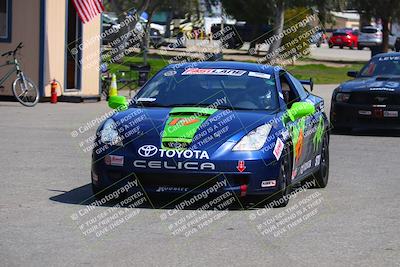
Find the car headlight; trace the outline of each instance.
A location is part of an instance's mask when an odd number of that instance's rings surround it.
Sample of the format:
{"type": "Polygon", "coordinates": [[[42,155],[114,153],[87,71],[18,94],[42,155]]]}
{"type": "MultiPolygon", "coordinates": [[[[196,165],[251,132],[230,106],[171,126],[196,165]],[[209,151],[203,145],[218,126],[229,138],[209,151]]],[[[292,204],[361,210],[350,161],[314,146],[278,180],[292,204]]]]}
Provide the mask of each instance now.
{"type": "Polygon", "coordinates": [[[101,139],[102,143],[112,145],[122,146],[122,140],[119,135],[117,129],[116,124],[114,120],[110,118],[105,122],[101,131],[101,139]]]}
{"type": "Polygon", "coordinates": [[[271,125],[269,124],[265,124],[263,125],[258,127],[250,132],[246,135],[234,146],[232,150],[235,151],[251,151],[260,150],[263,146],[271,130],[271,125]]]}
{"type": "Polygon", "coordinates": [[[336,101],[339,102],[348,102],[349,98],[350,98],[350,94],[346,93],[337,93],[336,97],[336,101]]]}

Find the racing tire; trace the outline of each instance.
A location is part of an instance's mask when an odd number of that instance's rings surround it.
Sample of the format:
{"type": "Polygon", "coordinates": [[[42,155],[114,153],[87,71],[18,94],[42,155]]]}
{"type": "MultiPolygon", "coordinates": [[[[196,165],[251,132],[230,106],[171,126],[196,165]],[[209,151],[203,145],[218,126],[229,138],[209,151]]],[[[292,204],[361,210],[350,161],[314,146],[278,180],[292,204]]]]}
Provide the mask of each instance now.
{"type": "Polygon", "coordinates": [[[363,50],[364,47],[363,47],[359,45],[357,47],[358,50],[363,50]]]}
{"type": "Polygon", "coordinates": [[[329,43],[328,47],[329,45],[329,48],[333,48],[333,44],[329,43]]]}
{"type": "Polygon", "coordinates": [[[328,134],[325,134],[323,138],[322,146],[321,151],[321,156],[320,161],[319,168],[313,175],[313,180],[315,180],[315,184],[314,188],[324,188],[326,187],[328,183],[329,173],[329,139],[328,134]]]}
{"type": "Polygon", "coordinates": [[[340,46],[340,49],[343,49],[343,46],[340,46]]]}
{"type": "Polygon", "coordinates": [[[278,205],[274,205],[271,207],[276,208],[284,207],[288,204],[289,200],[288,196],[290,192],[291,188],[291,169],[292,155],[289,148],[285,148],[282,153],[282,159],[280,165],[280,171],[279,180],[281,187],[278,192],[277,192],[272,195],[248,195],[240,199],[242,203],[246,209],[251,208],[258,208],[262,207],[266,204],[275,203],[279,203],[278,205]],[[280,182],[284,179],[285,183],[280,182]],[[283,198],[283,202],[279,201],[283,198]]]}
{"type": "Polygon", "coordinates": [[[354,42],[353,41],[349,47],[352,51],[353,50],[355,46],[354,42]]]}
{"type": "Polygon", "coordinates": [[[282,159],[280,165],[280,171],[279,178],[281,187],[279,191],[279,192],[274,194],[273,199],[274,201],[279,203],[278,205],[274,205],[273,208],[279,208],[287,206],[289,202],[289,196],[291,189],[292,159],[290,151],[291,150],[287,147],[286,146],[282,154],[282,159]]]}

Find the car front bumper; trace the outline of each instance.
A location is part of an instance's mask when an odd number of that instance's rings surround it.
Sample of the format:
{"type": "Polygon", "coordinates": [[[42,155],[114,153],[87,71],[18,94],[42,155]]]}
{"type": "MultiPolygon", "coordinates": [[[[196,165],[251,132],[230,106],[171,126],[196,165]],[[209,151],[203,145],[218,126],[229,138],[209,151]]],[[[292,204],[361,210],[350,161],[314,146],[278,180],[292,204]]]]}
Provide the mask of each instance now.
{"type": "MultiPolygon", "coordinates": [[[[92,161],[92,183],[97,187],[103,189],[108,188],[116,189],[133,180],[138,179],[140,187],[139,190],[143,189],[147,192],[184,193],[199,193],[217,185],[218,193],[230,191],[242,195],[272,194],[278,191],[281,187],[279,176],[280,162],[273,157],[269,158],[249,159],[244,158],[245,153],[239,152],[237,158],[228,160],[220,159],[216,160],[211,158],[208,160],[215,165],[215,170],[196,170],[174,169],[165,169],[165,166],[172,168],[179,166],[183,167],[185,163],[176,159],[164,159],[152,158],[150,164],[153,168],[149,168],[149,162],[143,163],[144,159],[139,159],[140,163],[136,165],[141,167],[135,167],[134,161],[138,159],[127,153],[118,153],[124,150],[112,152],[112,154],[123,158],[123,164],[119,166],[110,165],[109,159],[104,155],[98,155],[93,154],[92,161]],[[243,160],[245,169],[241,171],[238,170],[238,163],[243,160]]],[[[202,160],[197,162],[190,160],[190,166],[201,166],[202,160]]]]}
{"type": "Polygon", "coordinates": [[[400,106],[381,106],[348,104],[349,103],[342,103],[332,102],[330,117],[330,121],[334,128],[368,129],[375,129],[380,130],[391,129],[400,130],[400,106]]]}
{"type": "Polygon", "coordinates": [[[334,46],[343,46],[350,47],[356,44],[350,39],[342,39],[342,41],[328,41],[334,46]]]}

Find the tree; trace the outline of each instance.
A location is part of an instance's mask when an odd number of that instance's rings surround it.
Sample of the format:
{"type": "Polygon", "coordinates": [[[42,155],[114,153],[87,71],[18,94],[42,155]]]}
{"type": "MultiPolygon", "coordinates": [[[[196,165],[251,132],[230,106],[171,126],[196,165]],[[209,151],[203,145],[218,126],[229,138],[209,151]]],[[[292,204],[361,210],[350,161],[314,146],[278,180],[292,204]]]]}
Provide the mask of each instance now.
{"type": "Polygon", "coordinates": [[[309,5],[314,6],[318,9],[318,13],[319,19],[322,25],[325,26],[325,23],[330,21],[331,18],[330,13],[331,10],[341,10],[346,9],[347,1],[348,0],[313,0],[309,2],[309,5]]]}
{"type": "Polygon", "coordinates": [[[121,62],[125,53],[127,47],[127,40],[132,37],[128,34],[132,29],[135,29],[136,25],[139,21],[140,15],[149,7],[150,0],[138,0],[134,1],[120,0],[108,0],[105,4],[105,8],[109,11],[113,11],[119,16],[128,16],[127,12],[134,13],[132,19],[128,21],[127,25],[119,29],[118,34],[119,38],[123,37],[116,46],[122,44],[123,49],[119,49],[117,54],[112,57],[120,59],[117,61],[121,62]]]}
{"type": "MultiPolygon", "coordinates": [[[[222,0],[223,6],[228,14],[232,15],[236,19],[245,21],[252,24],[254,32],[258,32],[258,27],[262,24],[266,24],[273,25],[273,30],[271,35],[278,36],[282,33],[285,25],[285,10],[289,8],[302,7],[310,7],[315,5],[315,0],[250,0],[246,1],[242,0],[222,0]]],[[[281,46],[282,40],[281,38],[276,38],[270,45],[268,49],[268,54],[275,55],[270,58],[272,61],[278,54],[274,52],[281,46]]],[[[255,43],[251,43],[249,47],[254,47],[255,43]]],[[[325,4],[321,4],[321,6],[326,6],[325,4]]]]}
{"type": "Polygon", "coordinates": [[[252,26],[252,31],[250,35],[253,37],[253,41],[250,44],[250,49],[254,48],[256,43],[259,36],[256,36],[260,33],[261,25],[270,25],[274,24],[274,16],[275,12],[274,1],[262,0],[250,0],[246,1],[238,0],[222,0],[222,5],[225,10],[227,14],[233,16],[237,20],[241,21],[245,21],[252,26]]]}
{"type": "Polygon", "coordinates": [[[399,16],[400,12],[400,1],[394,0],[383,0],[379,1],[373,0],[352,0],[349,5],[355,8],[363,15],[371,16],[371,15],[381,19],[382,23],[382,28],[383,34],[381,52],[387,52],[389,48],[389,38],[390,30],[389,26],[393,21],[393,19],[399,16]]]}
{"type": "MultiPolygon", "coordinates": [[[[274,24],[274,30],[273,32],[274,36],[279,36],[279,34],[283,31],[284,25],[284,20],[285,4],[285,0],[275,0],[273,1],[275,9],[274,24]]],[[[282,40],[283,39],[279,38],[273,42],[269,47],[268,49],[268,53],[272,53],[278,49],[280,47],[282,40]]]]}

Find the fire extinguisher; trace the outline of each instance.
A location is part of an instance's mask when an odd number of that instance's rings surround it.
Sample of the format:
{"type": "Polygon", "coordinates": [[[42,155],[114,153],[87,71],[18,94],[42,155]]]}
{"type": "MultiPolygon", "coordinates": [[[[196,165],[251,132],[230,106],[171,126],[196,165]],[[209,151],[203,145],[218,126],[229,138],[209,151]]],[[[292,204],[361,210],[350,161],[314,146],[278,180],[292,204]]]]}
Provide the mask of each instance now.
{"type": "Polygon", "coordinates": [[[51,83],[51,97],[50,101],[52,104],[56,104],[58,100],[57,91],[57,83],[55,79],[53,79],[53,81],[51,83]]]}

